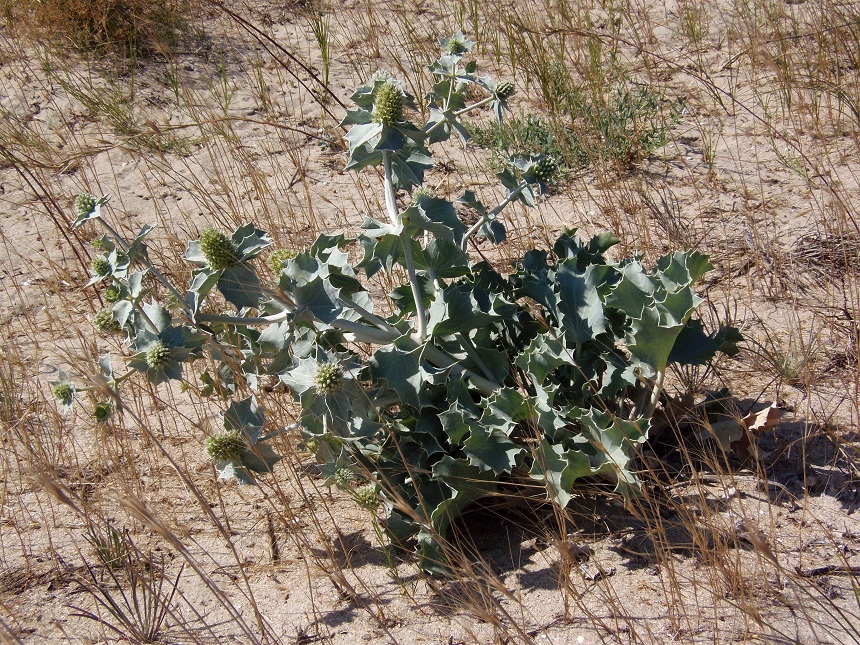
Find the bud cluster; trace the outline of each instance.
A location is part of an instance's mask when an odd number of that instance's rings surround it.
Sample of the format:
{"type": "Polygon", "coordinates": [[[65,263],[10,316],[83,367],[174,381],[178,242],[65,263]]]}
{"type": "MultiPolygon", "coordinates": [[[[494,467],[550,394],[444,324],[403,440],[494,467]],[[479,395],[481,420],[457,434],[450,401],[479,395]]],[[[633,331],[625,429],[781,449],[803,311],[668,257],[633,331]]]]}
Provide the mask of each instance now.
{"type": "Polygon", "coordinates": [[[286,249],[278,249],[269,254],[268,263],[273,272],[278,273],[284,268],[289,260],[295,258],[297,254],[294,251],[286,249]]]}
{"type": "Polygon", "coordinates": [[[367,483],[355,489],[354,494],[356,502],[361,507],[372,511],[378,507],[380,502],[376,485],[372,483],[367,483]]]}
{"type": "Polygon", "coordinates": [[[214,461],[238,461],[241,457],[242,453],[246,446],[246,442],[241,434],[235,431],[226,431],[205,439],[205,446],[206,452],[210,459],[214,461]]]}
{"type": "Polygon", "coordinates": [[[115,332],[120,330],[120,326],[118,321],[114,319],[112,311],[110,308],[105,308],[98,312],[93,319],[93,323],[96,327],[96,328],[105,333],[115,332]]]}
{"type": "Polygon", "coordinates": [[[314,382],[317,389],[322,395],[335,394],[341,390],[343,383],[343,369],[339,365],[332,363],[324,363],[319,366],[314,378],[314,382]]]}
{"type": "Polygon", "coordinates": [[[158,340],[147,349],[145,355],[145,359],[150,368],[156,369],[162,368],[168,365],[172,360],[170,348],[162,341],[158,340]]]}
{"type": "Polygon", "coordinates": [[[200,249],[207,261],[210,267],[214,270],[219,270],[228,268],[234,266],[238,261],[236,248],[231,240],[222,232],[215,228],[208,228],[201,232],[199,241],[200,249]]]}
{"type": "Polygon", "coordinates": [[[88,193],[83,193],[76,196],[74,203],[74,209],[78,217],[84,217],[90,214],[96,207],[98,200],[92,195],[88,193]]]}
{"type": "Polygon", "coordinates": [[[335,473],[333,478],[336,483],[341,486],[347,486],[355,479],[355,475],[352,471],[347,468],[339,468],[335,473]]]}
{"type": "Polygon", "coordinates": [[[55,399],[64,405],[70,405],[74,395],[74,389],[72,384],[66,380],[53,385],[52,390],[52,394],[55,399]]]}
{"type": "Polygon", "coordinates": [[[505,99],[512,95],[515,91],[515,87],[512,82],[508,81],[502,81],[496,86],[495,90],[495,94],[500,98],[505,99]]]}
{"type": "Polygon", "coordinates": [[[111,265],[108,259],[103,254],[92,258],[90,267],[93,275],[100,277],[105,277],[111,273],[111,265]]]}
{"type": "Polygon", "coordinates": [[[544,182],[549,181],[558,170],[558,163],[551,157],[544,157],[535,164],[533,168],[534,174],[537,179],[544,182]]]}
{"type": "Polygon", "coordinates": [[[105,289],[104,293],[104,297],[107,302],[113,303],[117,302],[123,298],[123,289],[121,285],[115,284],[111,284],[105,289]]]}
{"type": "Polygon", "coordinates": [[[104,401],[97,403],[93,411],[93,415],[97,423],[103,423],[107,421],[112,414],[112,405],[108,402],[104,401]]]}
{"type": "Polygon", "coordinates": [[[373,106],[372,118],[374,122],[387,126],[395,124],[403,119],[403,93],[394,81],[386,81],[377,91],[373,106]]]}

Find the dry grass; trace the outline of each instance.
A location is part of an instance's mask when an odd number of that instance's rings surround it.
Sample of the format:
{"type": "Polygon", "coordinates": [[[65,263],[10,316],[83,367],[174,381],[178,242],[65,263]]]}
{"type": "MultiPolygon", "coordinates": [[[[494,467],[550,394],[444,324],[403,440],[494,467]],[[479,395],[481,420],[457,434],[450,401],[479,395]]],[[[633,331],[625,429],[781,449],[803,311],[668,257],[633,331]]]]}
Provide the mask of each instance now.
{"type": "MultiPolygon", "coordinates": [[[[858,239],[860,198],[860,13],[851,3],[755,0],[706,3],[450,2],[414,13],[365,0],[350,7],[249,2],[234,8],[259,34],[219,12],[203,21],[188,2],[44,2],[0,4],[17,27],[0,32],[0,197],[5,215],[0,225],[0,306],[4,350],[0,366],[0,642],[100,642],[125,629],[111,602],[134,614],[133,590],[162,606],[152,640],[351,643],[363,635],[373,642],[620,642],[860,642],[860,541],[857,436],[860,419],[858,239]],[[341,493],[324,490],[296,437],[282,436],[275,447],[287,458],[254,490],[218,483],[201,449],[225,403],[131,382],[124,414],[100,425],[79,404],[70,415],[59,414],[46,383],[62,368],[82,384],[91,381],[99,354],[127,355],[119,341],[98,335],[89,320],[102,304],[86,284],[92,231],[69,233],[70,199],[76,192],[112,193],[111,207],[128,235],[147,222],[160,225],[149,254],[180,285],[191,273],[179,260],[186,241],[210,224],[228,228],[253,220],[286,249],[303,248],[319,233],[354,229],[363,213],[381,210],[382,197],[367,175],[344,175],[335,120],[355,84],[380,67],[407,72],[419,97],[427,88],[422,70],[437,34],[461,27],[479,40],[482,60],[518,85],[515,108],[586,134],[575,98],[585,92],[587,105],[613,105],[605,90],[609,70],[686,106],[665,124],[668,143],[650,154],[595,155],[537,210],[511,213],[509,245],[483,251],[501,267],[566,224],[592,233],[609,228],[622,240],[622,252],[653,256],[689,244],[709,253],[716,268],[703,287],[713,319],[734,321],[749,339],[740,357],[669,378],[663,416],[640,460],[647,493],[628,508],[600,487],[584,487],[567,510],[525,501],[531,490],[502,497],[468,515],[449,551],[459,573],[453,581],[427,578],[380,542],[377,521],[341,493]],[[715,413],[738,419],[773,402],[787,412],[783,421],[727,453],[708,434],[715,413]],[[97,63],[33,37],[46,29],[79,46],[162,53],[134,75],[116,74],[121,53],[97,63]],[[177,32],[206,30],[211,46],[195,52],[175,47],[177,32]],[[113,570],[103,558],[111,543],[125,544],[127,565],[113,570]],[[85,536],[103,536],[102,548],[85,536]]],[[[437,192],[456,199],[464,187],[496,196],[486,151],[452,146],[429,178],[437,192]]],[[[296,410],[283,393],[267,387],[256,393],[273,429],[293,424],[296,410]]],[[[198,387],[203,364],[188,377],[198,387]]]]}
{"type": "Polygon", "coordinates": [[[181,36],[190,33],[193,17],[199,13],[204,4],[196,0],[168,0],[156,3],[146,0],[16,0],[11,2],[5,1],[1,7],[10,26],[26,29],[29,37],[34,37],[77,48],[83,51],[92,50],[124,55],[148,54],[156,52],[169,52],[177,45],[181,36]]]}

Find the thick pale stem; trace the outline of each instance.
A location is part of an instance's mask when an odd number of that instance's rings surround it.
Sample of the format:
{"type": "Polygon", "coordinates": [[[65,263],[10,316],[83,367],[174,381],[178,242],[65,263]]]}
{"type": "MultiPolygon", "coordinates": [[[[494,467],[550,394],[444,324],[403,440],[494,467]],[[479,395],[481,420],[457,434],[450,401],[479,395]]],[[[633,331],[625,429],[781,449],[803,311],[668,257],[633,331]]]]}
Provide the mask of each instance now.
{"type": "MultiPolygon", "coordinates": [[[[425,310],[412,254],[411,239],[405,232],[401,232],[401,241],[404,251],[404,256],[412,294],[416,304],[417,331],[420,343],[425,341],[426,335],[427,316],[425,310]]],[[[391,221],[394,226],[398,226],[402,223],[396,201],[393,182],[392,163],[392,152],[385,150],[383,154],[384,184],[386,207],[391,221]]]]}
{"type": "Polygon", "coordinates": [[[521,192],[529,185],[527,181],[523,181],[509,193],[504,200],[495,207],[480,218],[465,234],[461,243],[461,247],[464,252],[467,248],[468,240],[478,232],[487,222],[491,221],[508,205],[517,199],[521,192]]]}
{"type": "Polygon", "coordinates": [[[392,151],[384,150],[383,155],[384,183],[384,187],[386,208],[392,225],[398,226],[400,222],[399,210],[397,205],[393,182],[392,161],[392,151]]]}
{"type": "Polygon", "coordinates": [[[404,251],[404,258],[410,283],[412,293],[416,306],[417,330],[419,342],[424,342],[427,335],[427,317],[419,284],[412,254],[411,243],[411,238],[404,232],[400,235],[404,251]]]}
{"type": "Polygon", "coordinates": [[[476,348],[466,333],[459,333],[458,336],[464,349],[469,356],[488,379],[492,379],[493,375],[488,367],[479,354],[476,348]]]}

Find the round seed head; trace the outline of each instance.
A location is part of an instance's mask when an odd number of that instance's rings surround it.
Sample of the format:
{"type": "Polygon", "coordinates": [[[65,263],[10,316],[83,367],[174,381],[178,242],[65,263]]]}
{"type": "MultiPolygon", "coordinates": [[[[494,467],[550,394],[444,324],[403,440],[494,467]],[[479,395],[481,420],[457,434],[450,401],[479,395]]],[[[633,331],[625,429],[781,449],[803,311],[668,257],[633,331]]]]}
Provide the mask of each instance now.
{"type": "Polygon", "coordinates": [[[171,350],[163,341],[158,340],[147,349],[145,355],[145,359],[150,368],[156,369],[165,367],[172,361],[171,350]]]}
{"type": "Polygon", "coordinates": [[[74,203],[74,207],[76,214],[80,217],[84,217],[92,212],[95,208],[98,200],[92,195],[88,193],[83,193],[76,196],[74,203]]]}
{"type": "Polygon", "coordinates": [[[52,386],[52,395],[56,400],[64,405],[68,405],[71,404],[74,394],[74,388],[71,382],[63,381],[52,386]]]}
{"type": "Polygon", "coordinates": [[[367,483],[355,489],[354,493],[357,504],[363,508],[370,510],[375,510],[378,506],[380,502],[377,490],[376,485],[372,483],[367,483]]]}
{"type": "Polygon", "coordinates": [[[501,81],[496,87],[495,92],[498,97],[503,99],[507,98],[513,94],[515,90],[515,87],[512,82],[508,81],[501,81]]]}
{"type": "Polygon", "coordinates": [[[223,233],[215,228],[208,228],[201,232],[199,243],[201,251],[205,257],[210,267],[214,270],[218,270],[228,268],[234,266],[238,261],[236,248],[231,240],[223,233]]]}
{"type": "Polygon", "coordinates": [[[226,431],[213,436],[206,439],[205,444],[206,453],[212,461],[238,461],[241,457],[242,453],[246,446],[246,442],[239,432],[231,431],[226,431]]]}
{"type": "Polygon", "coordinates": [[[286,249],[278,249],[269,254],[268,263],[273,272],[278,273],[286,266],[286,263],[297,255],[294,251],[286,249]]]}
{"type": "Polygon", "coordinates": [[[112,309],[106,308],[98,312],[93,318],[93,322],[97,329],[105,333],[120,331],[120,324],[113,318],[112,309]]]}
{"type": "Polygon", "coordinates": [[[339,468],[335,473],[333,478],[336,483],[341,486],[347,486],[355,479],[355,475],[352,471],[347,468],[339,468]]]}
{"type": "Polygon", "coordinates": [[[464,53],[468,51],[466,46],[462,39],[456,36],[454,36],[447,41],[446,49],[447,53],[454,55],[459,55],[464,53]]]}
{"type": "Polygon", "coordinates": [[[122,299],[123,295],[123,290],[121,286],[117,284],[111,284],[106,288],[104,293],[104,297],[106,301],[112,303],[117,302],[122,299]]]}
{"type": "Polygon", "coordinates": [[[332,363],[325,363],[320,365],[315,375],[314,379],[317,390],[324,395],[337,393],[341,390],[343,382],[343,370],[339,365],[332,363]]]}
{"type": "Polygon", "coordinates": [[[403,96],[399,87],[392,81],[386,81],[378,90],[374,102],[372,116],[374,121],[386,126],[390,126],[402,120],[403,114],[403,96]]]}
{"type": "Polygon", "coordinates": [[[319,448],[320,443],[318,439],[313,437],[304,441],[304,445],[308,452],[315,454],[319,448]]]}
{"type": "Polygon", "coordinates": [[[93,411],[93,415],[97,423],[103,423],[107,421],[110,417],[112,413],[112,408],[110,403],[106,402],[99,402],[95,407],[93,411]]]}
{"type": "Polygon", "coordinates": [[[109,261],[105,256],[101,255],[93,258],[91,262],[91,270],[94,276],[104,277],[110,274],[112,269],[109,261]]]}
{"type": "Polygon", "coordinates": [[[534,165],[534,174],[537,179],[544,182],[549,181],[558,170],[558,166],[555,160],[551,157],[543,157],[534,165]]]}

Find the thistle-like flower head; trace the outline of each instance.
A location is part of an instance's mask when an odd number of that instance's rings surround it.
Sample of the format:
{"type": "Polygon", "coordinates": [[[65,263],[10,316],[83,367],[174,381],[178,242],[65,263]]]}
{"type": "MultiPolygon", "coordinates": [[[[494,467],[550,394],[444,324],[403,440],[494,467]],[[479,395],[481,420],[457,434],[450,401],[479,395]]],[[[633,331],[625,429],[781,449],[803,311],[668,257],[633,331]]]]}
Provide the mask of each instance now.
{"type": "Polygon", "coordinates": [[[241,457],[243,451],[246,447],[246,442],[241,433],[234,431],[226,431],[210,437],[205,440],[205,445],[206,453],[212,461],[238,461],[241,457]]]}
{"type": "Polygon", "coordinates": [[[346,487],[355,479],[355,475],[352,471],[347,468],[339,468],[335,473],[333,477],[336,484],[346,487]]]}
{"type": "Polygon", "coordinates": [[[540,181],[545,182],[549,181],[558,170],[558,163],[551,157],[546,156],[537,161],[534,166],[533,169],[535,177],[540,181]]]}
{"type": "Polygon", "coordinates": [[[93,415],[97,423],[104,423],[109,419],[113,412],[111,404],[108,402],[104,401],[97,403],[93,411],[93,415]]]}
{"type": "Polygon", "coordinates": [[[110,274],[112,270],[109,260],[103,255],[99,255],[92,259],[90,267],[94,276],[104,277],[110,274]]]}
{"type": "Polygon", "coordinates": [[[403,104],[404,98],[402,90],[394,80],[387,80],[381,85],[377,91],[374,99],[372,115],[373,121],[389,127],[403,119],[403,104]]]}
{"type": "Polygon", "coordinates": [[[145,360],[149,367],[154,369],[163,368],[170,364],[172,360],[171,351],[169,347],[161,340],[157,340],[145,351],[145,360]]]}
{"type": "Polygon", "coordinates": [[[323,363],[318,368],[314,378],[314,383],[318,391],[323,395],[334,394],[340,391],[343,385],[343,369],[340,365],[333,363],[323,363]]]}
{"type": "Polygon", "coordinates": [[[501,99],[505,99],[512,95],[515,91],[515,87],[513,83],[509,81],[502,81],[496,86],[495,90],[495,94],[501,99]]]}
{"type": "Polygon", "coordinates": [[[296,252],[288,249],[277,249],[270,254],[268,260],[269,267],[271,268],[274,273],[279,273],[286,265],[289,260],[296,257],[296,252]]]}
{"type": "Polygon", "coordinates": [[[237,252],[234,243],[222,232],[215,228],[207,228],[201,232],[199,241],[200,249],[210,267],[214,270],[226,269],[235,265],[238,261],[237,252]]]}
{"type": "Polygon", "coordinates": [[[380,501],[376,485],[372,483],[367,483],[355,489],[354,494],[356,502],[360,507],[373,511],[379,506],[380,501]]]}
{"type": "Polygon", "coordinates": [[[118,321],[114,319],[112,311],[110,308],[105,308],[98,312],[93,319],[93,323],[96,327],[96,328],[105,333],[120,331],[120,326],[118,321]]]}
{"type": "Polygon", "coordinates": [[[434,198],[435,196],[434,192],[429,188],[424,185],[420,185],[413,191],[412,196],[413,203],[416,204],[423,198],[434,198]]]}
{"type": "Polygon", "coordinates": [[[52,388],[52,395],[57,401],[67,406],[71,404],[74,396],[74,387],[72,383],[68,381],[60,381],[62,382],[55,383],[52,388]]]}
{"type": "Polygon", "coordinates": [[[117,302],[122,299],[123,295],[123,289],[120,285],[116,284],[111,284],[106,288],[104,293],[104,297],[106,301],[112,303],[117,302]]]}
{"type": "Polygon", "coordinates": [[[74,202],[74,208],[75,212],[78,217],[84,217],[90,214],[95,208],[98,202],[96,197],[88,193],[82,193],[77,195],[74,202]]]}

